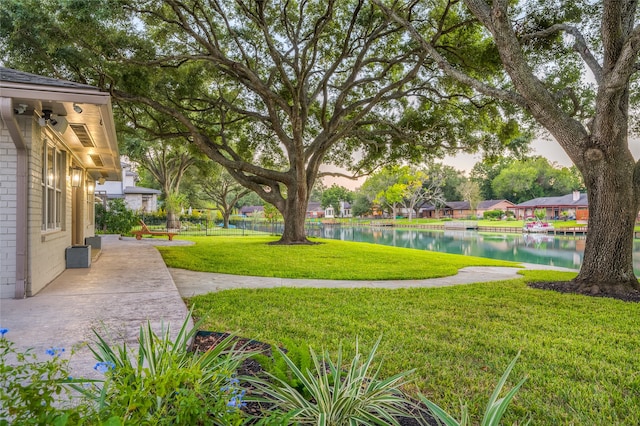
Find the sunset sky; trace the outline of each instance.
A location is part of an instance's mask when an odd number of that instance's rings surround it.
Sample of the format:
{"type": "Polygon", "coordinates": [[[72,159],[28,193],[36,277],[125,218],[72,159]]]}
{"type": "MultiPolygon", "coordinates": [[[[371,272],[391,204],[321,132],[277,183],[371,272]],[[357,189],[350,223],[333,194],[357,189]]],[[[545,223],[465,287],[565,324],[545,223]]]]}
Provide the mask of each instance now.
{"type": "MultiPolygon", "coordinates": [[[[564,151],[554,139],[550,138],[547,139],[539,138],[532,141],[531,148],[531,155],[540,155],[546,158],[551,162],[555,162],[559,165],[568,167],[572,165],[571,161],[564,151]]],[[[481,154],[461,154],[454,157],[448,156],[443,159],[442,162],[464,172],[468,173],[475,164],[481,160],[481,154]]],[[[335,183],[353,190],[362,185],[364,179],[356,181],[343,178],[325,177],[323,180],[324,184],[328,187],[335,183]]],[[[636,159],[640,158],[640,138],[630,138],[630,148],[632,153],[636,159]]],[[[323,167],[323,170],[334,170],[337,168],[323,167]]]]}

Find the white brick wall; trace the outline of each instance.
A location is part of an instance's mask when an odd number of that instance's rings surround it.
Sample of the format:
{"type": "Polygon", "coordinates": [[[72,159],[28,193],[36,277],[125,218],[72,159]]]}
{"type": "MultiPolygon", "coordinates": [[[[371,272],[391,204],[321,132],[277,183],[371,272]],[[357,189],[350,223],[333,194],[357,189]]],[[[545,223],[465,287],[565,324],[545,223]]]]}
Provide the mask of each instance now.
{"type": "Polygon", "coordinates": [[[15,294],[16,266],[16,179],[17,151],[3,120],[0,120],[0,298],[13,298],[15,294]]]}

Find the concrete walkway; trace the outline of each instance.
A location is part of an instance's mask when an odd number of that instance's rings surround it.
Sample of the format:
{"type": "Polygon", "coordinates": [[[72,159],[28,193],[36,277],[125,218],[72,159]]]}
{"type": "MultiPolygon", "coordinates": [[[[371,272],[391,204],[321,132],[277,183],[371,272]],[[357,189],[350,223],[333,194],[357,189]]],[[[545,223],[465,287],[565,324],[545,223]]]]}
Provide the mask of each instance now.
{"type": "Polygon", "coordinates": [[[360,280],[356,281],[340,280],[298,279],[241,276],[215,273],[200,272],[171,268],[169,270],[182,297],[188,297],[218,291],[240,288],[249,288],[253,289],[283,287],[316,288],[380,288],[393,289],[415,287],[429,288],[450,286],[483,282],[497,281],[520,278],[518,271],[526,269],[569,271],[573,270],[565,268],[533,264],[522,264],[524,268],[506,267],[469,267],[460,269],[457,275],[439,278],[416,280],[382,280],[374,281],[360,280]]]}
{"type": "Polygon", "coordinates": [[[65,348],[65,356],[69,357],[72,347],[76,352],[70,357],[70,366],[75,377],[100,377],[93,369],[95,361],[85,343],[93,338],[92,327],[101,330],[106,329],[109,336],[119,342],[136,345],[140,325],[149,320],[157,332],[163,324],[170,323],[173,331],[177,331],[186,318],[187,310],[167,269],[158,251],[145,241],[119,240],[117,236],[103,236],[100,257],[87,269],[67,269],[42,291],[33,297],[19,300],[11,299],[0,299],[0,327],[10,329],[5,337],[14,342],[18,348],[33,348],[36,354],[44,354],[46,349],[53,347],[65,348]]]}

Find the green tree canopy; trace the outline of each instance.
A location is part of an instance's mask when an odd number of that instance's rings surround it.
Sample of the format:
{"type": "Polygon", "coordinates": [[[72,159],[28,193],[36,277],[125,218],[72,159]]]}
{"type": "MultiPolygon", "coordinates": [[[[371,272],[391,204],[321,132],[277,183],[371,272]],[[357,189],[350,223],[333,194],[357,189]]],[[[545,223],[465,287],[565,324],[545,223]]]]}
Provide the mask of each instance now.
{"type": "Polygon", "coordinates": [[[581,180],[579,174],[572,173],[571,169],[555,167],[546,159],[540,156],[516,161],[503,168],[500,172],[491,182],[493,192],[498,199],[504,198],[515,203],[520,203],[535,198],[541,197],[560,196],[582,188],[581,180]]]}
{"type": "MultiPolygon", "coordinates": [[[[124,124],[166,140],[184,140],[224,167],[236,180],[282,212],[286,224],[281,242],[305,242],[304,221],[308,201],[322,164],[331,161],[348,166],[353,172],[374,170],[381,163],[408,159],[416,162],[448,150],[466,149],[495,151],[524,139],[511,111],[496,102],[483,102],[463,87],[445,79],[413,40],[406,37],[404,29],[367,0],[313,0],[301,2],[279,1],[125,0],[24,1],[8,0],[0,4],[0,51],[8,66],[96,85],[111,91],[124,124]]],[[[465,43],[464,32],[451,29],[448,36],[452,42],[465,43]]]]}

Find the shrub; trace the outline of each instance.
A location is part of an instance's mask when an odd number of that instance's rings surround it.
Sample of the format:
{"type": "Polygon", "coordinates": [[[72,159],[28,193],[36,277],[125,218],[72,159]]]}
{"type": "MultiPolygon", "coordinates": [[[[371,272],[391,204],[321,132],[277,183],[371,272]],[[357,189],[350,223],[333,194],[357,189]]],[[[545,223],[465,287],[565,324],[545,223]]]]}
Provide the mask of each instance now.
{"type": "Polygon", "coordinates": [[[108,201],[106,210],[102,204],[96,204],[96,225],[97,229],[108,233],[123,234],[129,233],[138,220],[135,213],[127,208],[123,199],[114,199],[108,201]]]}
{"type": "Polygon", "coordinates": [[[295,389],[307,399],[311,396],[301,380],[295,374],[289,366],[288,362],[292,362],[299,371],[306,371],[313,367],[313,363],[310,348],[306,345],[299,345],[289,339],[285,339],[282,343],[284,344],[285,350],[276,350],[271,357],[261,354],[254,356],[254,359],[259,362],[262,368],[271,375],[279,380],[295,389]]]}
{"type": "Polygon", "coordinates": [[[273,424],[283,424],[285,417],[290,424],[339,425],[347,424],[386,425],[398,425],[397,417],[413,417],[412,407],[399,389],[407,382],[406,378],[413,370],[400,373],[384,380],[378,378],[379,368],[373,371],[372,366],[375,353],[380,343],[379,339],[365,360],[360,353],[356,341],[356,354],[349,365],[343,364],[342,348],[339,348],[336,361],[332,360],[327,352],[319,356],[310,348],[311,359],[313,363],[313,369],[300,370],[290,358],[283,352],[281,354],[295,378],[300,382],[310,397],[305,397],[303,393],[289,385],[286,381],[268,373],[270,380],[265,380],[254,377],[245,379],[255,386],[262,397],[255,399],[275,404],[275,412],[267,413],[273,424]]]}
{"type": "Polygon", "coordinates": [[[203,353],[190,353],[187,346],[197,329],[187,330],[191,312],[173,341],[170,337],[169,328],[164,329],[159,336],[153,332],[149,323],[140,329],[138,350],[135,357],[124,344],[112,348],[103,337],[96,333],[97,345],[90,347],[98,362],[94,368],[105,374],[105,380],[100,384],[93,383],[89,388],[72,384],[72,387],[94,403],[99,420],[114,424],[158,424],[162,425],[185,424],[199,424],[228,425],[241,423],[244,393],[234,373],[244,359],[252,354],[231,346],[233,336],[229,336],[213,349],[203,353]]]}
{"type": "Polygon", "coordinates": [[[488,210],[490,211],[485,211],[483,214],[483,218],[489,220],[497,220],[501,219],[504,214],[504,212],[500,210],[488,210]]]}
{"type": "Polygon", "coordinates": [[[31,348],[23,352],[16,351],[14,344],[3,336],[9,331],[4,327],[0,332],[0,425],[16,424],[27,425],[64,425],[68,423],[78,423],[86,407],[80,405],[72,406],[68,403],[70,396],[64,383],[72,380],[68,374],[68,361],[59,356],[64,352],[64,348],[51,348],[46,351],[46,359],[41,361],[31,348]]]}

